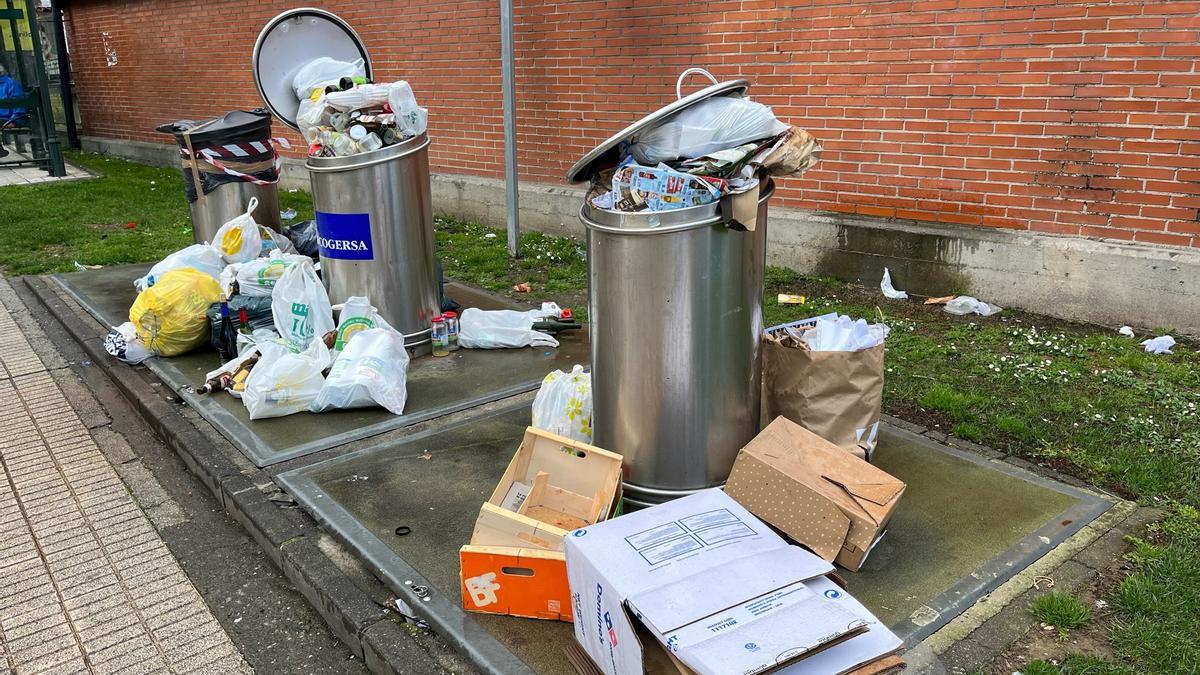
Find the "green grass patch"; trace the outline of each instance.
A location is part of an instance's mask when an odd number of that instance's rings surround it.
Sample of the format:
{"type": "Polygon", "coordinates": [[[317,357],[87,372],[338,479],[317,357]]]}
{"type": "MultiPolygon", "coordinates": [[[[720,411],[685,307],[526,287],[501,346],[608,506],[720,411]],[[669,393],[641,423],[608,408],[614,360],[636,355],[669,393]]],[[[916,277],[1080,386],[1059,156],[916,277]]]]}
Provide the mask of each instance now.
{"type": "Polygon", "coordinates": [[[1041,622],[1055,627],[1061,635],[1065,635],[1068,631],[1083,626],[1090,618],[1090,610],[1081,600],[1067,593],[1054,591],[1035,598],[1030,607],[1031,613],[1041,622]]]}

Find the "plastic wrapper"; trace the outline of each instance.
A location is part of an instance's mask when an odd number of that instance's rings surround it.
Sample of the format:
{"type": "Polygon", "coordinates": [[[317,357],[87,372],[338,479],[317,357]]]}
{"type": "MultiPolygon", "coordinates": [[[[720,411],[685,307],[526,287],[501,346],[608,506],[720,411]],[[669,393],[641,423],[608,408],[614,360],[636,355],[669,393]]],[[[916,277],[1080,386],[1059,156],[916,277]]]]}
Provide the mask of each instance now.
{"type": "Polygon", "coordinates": [[[389,85],[367,83],[357,85],[348,90],[328,93],[324,98],[325,104],[333,108],[344,111],[349,110],[358,110],[381,106],[389,100],[389,85]]]}
{"type": "Polygon", "coordinates": [[[322,412],[327,410],[381,406],[396,415],[402,414],[406,403],[406,378],[409,356],[404,346],[403,336],[389,327],[368,329],[358,332],[334,361],[327,378],[310,407],[313,412],[322,412]]]}
{"type": "Polygon", "coordinates": [[[681,158],[697,158],[710,153],[738,146],[751,141],[773,137],[786,131],[788,126],[779,121],[767,106],[740,97],[718,97],[697,103],[634,139],[630,151],[640,164],[652,166],[681,158]]]}
{"type": "Polygon", "coordinates": [[[300,348],[307,347],[314,337],[322,336],[335,328],[331,306],[326,289],[317,275],[311,260],[301,260],[287,267],[276,283],[272,293],[272,307],[275,328],[282,338],[300,348]]]}
{"type": "Polygon", "coordinates": [[[251,420],[284,416],[307,410],[317,396],[324,384],[323,370],[331,363],[331,355],[323,340],[312,340],[304,351],[295,354],[284,347],[269,342],[259,347],[263,355],[247,377],[242,399],[251,420]]]}
{"type": "Polygon", "coordinates": [[[428,113],[426,109],[419,106],[411,87],[406,81],[401,80],[388,85],[388,92],[387,101],[393,112],[397,128],[405,137],[420,135],[426,131],[427,125],[428,113]]]}
{"type": "Polygon", "coordinates": [[[592,421],[592,395],[590,374],[585,372],[583,366],[575,365],[570,373],[558,370],[549,373],[544,379],[532,405],[532,426],[578,441],[590,444],[593,438],[592,421]]]}
{"type": "Polygon", "coordinates": [[[351,338],[359,332],[375,328],[392,328],[379,314],[377,309],[371,305],[369,299],[363,296],[351,296],[340,308],[333,351],[338,352],[344,349],[351,338]]]}
{"type": "Polygon", "coordinates": [[[218,280],[226,266],[226,262],[220,252],[207,244],[194,244],[169,255],[153,266],[147,274],[134,282],[135,288],[140,292],[151,286],[167,272],[176,269],[191,268],[208,275],[218,280]]]}
{"type": "Polygon", "coordinates": [[[128,364],[133,365],[140,363],[153,355],[139,337],[135,328],[131,322],[125,322],[119,326],[113,327],[105,339],[105,349],[108,354],[128,364]]]}
{"type": "Polygon", "coordinates": [[[460,317],[459,343],[461,347],[477,349],[517,348],[530,346],[545,347],[557,347],[559,343],[552,335],[533,330],[532,325],[546,316],[558,317],[562,310],[554,303],[543,303],[541,310],[532,310],[524,312],[512,310],[496,310],[488,311],[475,308],[468,308],[463,311],[460,317]]]}
{"type": "Polygon", "coordinates": [[[163,356],[173,356],[185,353],[202,345],[209,335],[209,325],[206,315],[208,308],[220,299],[221,293],[217,280],[190,267],[168,271],[152,286],[139,294],[130,309],[130,320],[145,345],[152,353],[163,356]]]}
{"type": "Polygon", "coordinates": [[[225,223],[218,230],[210,245],[221,254],[227,263],[239,263],[248,261],[259,256],[262,248],[262,234],[259,226],[251,214],[258,204],[257,198],[252,197],[248,203],[246,212],[225,223]]]}

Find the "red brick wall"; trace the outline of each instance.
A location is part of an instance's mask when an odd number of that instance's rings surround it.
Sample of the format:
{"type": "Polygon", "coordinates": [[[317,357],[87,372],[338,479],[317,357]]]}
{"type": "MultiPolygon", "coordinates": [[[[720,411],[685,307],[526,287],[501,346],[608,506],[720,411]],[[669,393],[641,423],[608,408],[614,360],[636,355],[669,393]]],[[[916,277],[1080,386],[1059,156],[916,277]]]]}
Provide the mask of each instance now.
{"type": "MultiPolygon", "coordinates": [[[[516,0],[519,138],[523,178],[557,184],[575,159],[613,131],[674,97],[674,76],[689,65],[707,66],[721,78],[744,77],[753,81],[752,95],[787,121],[810,130],[825,142],[824,161],[804,178],[785,181],[779,194],[784,205],[871,215],[1198,246],[1200,194],[1200,2],[1101,0],[749,0],[701,3],[648,3],[629,1],[516,0]]],[[[256,33],[271,16],[295,3],[205,1],[174,2],[79,0],[70,3],[73,57],[86,134],[161,142],[151,127],[160,122],[259,105],[248,68],[256,33]],[[117,65],[106,66],[105,42],[116,54],[117,65]]],[[[372,51],[377,78],[407,78],[429,111],[435,171],[493,176],[503,173],[497,2],[430,0],[424,4],[376,1],[322,3],[354,24],[372,51]]]]}

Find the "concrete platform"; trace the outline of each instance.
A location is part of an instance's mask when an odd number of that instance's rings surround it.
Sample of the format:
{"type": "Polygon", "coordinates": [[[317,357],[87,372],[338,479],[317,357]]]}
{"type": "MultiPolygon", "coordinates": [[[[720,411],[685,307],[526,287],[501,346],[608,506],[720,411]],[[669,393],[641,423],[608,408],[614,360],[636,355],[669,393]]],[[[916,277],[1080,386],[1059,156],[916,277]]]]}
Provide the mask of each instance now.
{"type": "MultiPolygon", "coordinates": [[[[574,673],[561,651],[573,640],[570,624],[465,613],[460,605],[457,549],[469,540],[480,504],[488,497],[516,448],[530,415],[527,403],[382,447],[363,450],[280,474],[275,479],[313,515],[364,557],[391,588],[448,640],[460,646],[484,670],[494,672],[574,673]],[[412,530],[405,536],[394,534],[400,525],[412,530]]],[[[876,463],[910,485],[887,533],[859,573],[842,572],[852,592],[912,646],[941,627],[982,597],[1104,512],[1111,503],[1089,493],[1037,476],[1011,465],[947,447],[902,430],[887,427],[882,430],[876,463]]]]}
{"type": "MultiPolygon", "coordinates": [[[[563,333],[558,349],[460,350],[446,358],[422,357],[413,360],[408,371],[408,399],[404,415],[395,416],[380,408],[333,411],[318,415],[303,413],[282,418],[251,421],[242,403],[233,397],[196,395],[190,388],[202,384],[206,373],[221,364],[216,352],[209,346],[175,358],[151,358],[144,364],[260,468],[393,430],[538,388],[545,375],[556,369],[570,370],[572,364],[589,362],[586,330],[563,333]]],[[[128,310],[137,295],[132,283],[149,269],[148,264],[105,268],[57,275],[52,277],[99,322],[112,327],[128,320],[128,310]]],[[[512,308],[511,304],[477,289],[451,283],[446,285],[446,293],[466,307],[489,309],[512,308]]]]}

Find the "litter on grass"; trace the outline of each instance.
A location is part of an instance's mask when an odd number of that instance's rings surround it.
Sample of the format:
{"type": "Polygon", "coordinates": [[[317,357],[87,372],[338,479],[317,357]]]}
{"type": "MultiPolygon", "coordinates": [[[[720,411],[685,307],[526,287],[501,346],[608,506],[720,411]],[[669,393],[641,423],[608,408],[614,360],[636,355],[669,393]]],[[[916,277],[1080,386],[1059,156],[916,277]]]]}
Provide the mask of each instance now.
{"type": "Polygon", "coordinates": [[[893,284],[890,274],[890,270],[885,267],[880,286],[883,293],[888,299],[901,300],[908,299],[908,295],[906,291],[896,289],[893,284]]]}

